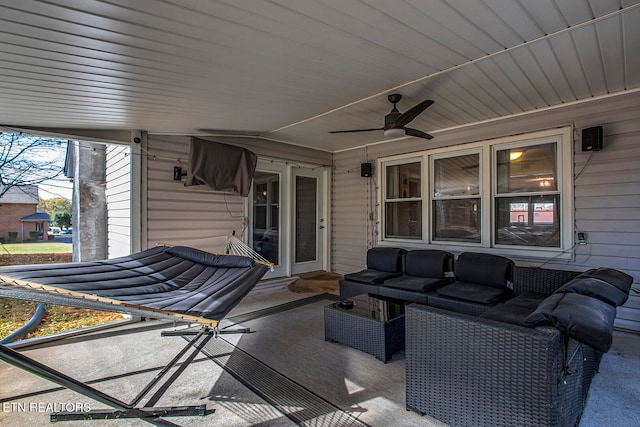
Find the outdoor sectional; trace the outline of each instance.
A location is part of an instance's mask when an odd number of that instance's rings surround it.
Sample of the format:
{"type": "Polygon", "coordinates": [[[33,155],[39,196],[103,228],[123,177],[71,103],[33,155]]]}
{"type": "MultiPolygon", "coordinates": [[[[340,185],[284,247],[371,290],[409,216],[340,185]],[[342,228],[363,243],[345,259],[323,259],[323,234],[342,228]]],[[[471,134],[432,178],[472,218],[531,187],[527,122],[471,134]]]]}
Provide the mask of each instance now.
{"type": "MultiPolygon", "coordinates": [[[[616,308],[627,300],[633,280],[630,275],[608,268],[593,269],[583,273],[572,271],[517,266],[502,257],[493,258],[484,254],[467,253],[459,255],[458,260],[476,269],[480,259],[488,272],[470,276],[455,265],[458,276],[453,279],[445,272],[438,287],[424,292],[417,290],[395,293],[382,282],[369,284],[354,282],[359,276],[346,275],[341,284],[341,299],[363,292],[400,298],[409,303],[405,310],[406,334],[406,408],[433,417],[452,426],[480,425],[501,426],[575,426],[579,422],[593,377],[597,371],[602,355],[610,349],[616,308]],[[496,286],[504,274],[509,279],[504,294],[489,303],[452,298],[450,292],[437,291],[472,278],[488,286],[496,286]]],[[[400,249],[384,248],[386,254],[404,259],[412,253],[400,249]]]]}

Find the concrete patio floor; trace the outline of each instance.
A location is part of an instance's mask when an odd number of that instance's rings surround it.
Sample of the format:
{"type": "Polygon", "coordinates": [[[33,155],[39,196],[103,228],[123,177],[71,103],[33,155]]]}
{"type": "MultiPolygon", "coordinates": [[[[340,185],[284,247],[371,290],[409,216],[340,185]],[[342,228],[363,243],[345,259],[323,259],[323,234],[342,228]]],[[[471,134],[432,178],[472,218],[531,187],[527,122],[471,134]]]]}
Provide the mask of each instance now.
{"type": "MultiPolygon", "coordinates": [[[[22,353],[82,381],[125,402],[131,401],[138,393],[187,343],[184,338],[176,336],[160,337],[161,330],[173,330],[174,324],[166,321],[145,321],[19,349],[22,353]]],[[[207,409],[216,411],[205,416],[162,418],[173,425],[186,426],[286,426],[296,424],[281,411],[263,399],[205,355],[199,353],[190,365],[161,393],[156,386],[141,403],[161,407],[206,404],[207,409]]],[[[612,350],[604,356],[600,372],[594,379],[580,427],[640,425],[640,335],[616,331],[612,350]]],[[[92,410],[107,408],[102,404],[7,364],[0,362],[0,426],[49,425],[50,412],[75,408],[92,410]]],[[[308,297],[313,294],[290,293],[286,288],[255,291],[245,298],[229,316],[235,316],[308,297]]],[[[393,371],[400,381],[404,381],[401,371],[404,365],[404,353],[394,356],[393,362],[384,366],[357,351],[334,344],[338,355],[347,354],[367,369],[393,371]]],[[[397,393],[397,397],[386,403],[401,414],[396,425],[443,425],[436,421],[404,410],[403,393],[397,393]]],[[[87,425],[104,426],[145,426],[150,424],[138,419],[121,420],[93,420],[87,425]]],[[[362,422],[376,426],[388,425],[388,418],[376,413],[377,404],[367,408],[367,402],[361,402],[368,412],[362,422]]],[[[324,420],[313,425],[338,425],[324,420]]],[[[332,396],[321,396],[330,401],[332,396]]]]}

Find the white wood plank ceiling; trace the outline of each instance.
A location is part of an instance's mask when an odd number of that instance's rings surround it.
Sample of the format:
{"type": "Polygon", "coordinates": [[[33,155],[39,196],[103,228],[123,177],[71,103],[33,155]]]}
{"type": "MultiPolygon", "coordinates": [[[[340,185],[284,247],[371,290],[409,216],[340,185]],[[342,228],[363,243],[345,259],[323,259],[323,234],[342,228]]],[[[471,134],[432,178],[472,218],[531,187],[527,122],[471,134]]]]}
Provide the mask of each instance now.
{"type": "Polygon", "coordinates": [[[214,0],[0,0],[0,126],[93,129],[138,129],[156,133],[197,134],[233,133],[248,134],[334,152],[386,139],[381,132],[329,134],[330,130],[380,127],[391,106],[385,96],[393,92],[405,95],[398,107],[402,112],[424,99],[433,99],[436,103],[410,124],[437,137],[439,131],[468,124],[640,89],[640,0],[214,0]]]}

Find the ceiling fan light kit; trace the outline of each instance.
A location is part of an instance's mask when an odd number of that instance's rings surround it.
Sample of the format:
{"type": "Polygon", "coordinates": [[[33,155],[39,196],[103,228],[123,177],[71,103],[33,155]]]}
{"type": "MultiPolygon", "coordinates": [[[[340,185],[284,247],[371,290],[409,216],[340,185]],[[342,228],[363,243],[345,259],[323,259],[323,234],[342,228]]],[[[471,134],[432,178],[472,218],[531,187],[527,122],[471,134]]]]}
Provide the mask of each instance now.
{"type": "Polygon", "coordinates": [[[416,105],[404,113],[400,113],[396,105],[402,98],[402,94],[389,94],[388,101],[392,103],[393,107],[390,113],[385,116],[384,125],[382,128],[346,130],[338,131],[331,131],[328,133],[341,133],[362,132],[377,131],[382,130],[385,136],[395,138],[407,136],[412,136],[431,140],[433,136],[422,131],[415,129],[404,127],[435,102],[431,100],[425,100],[416,105]]]}
{"type": "Polygon", "coordinates": [[[384,131],[384,135],[388,137],[402,137],[406,135],[405,130],[401,128],[393,128],[385,130],[384,131]]]}

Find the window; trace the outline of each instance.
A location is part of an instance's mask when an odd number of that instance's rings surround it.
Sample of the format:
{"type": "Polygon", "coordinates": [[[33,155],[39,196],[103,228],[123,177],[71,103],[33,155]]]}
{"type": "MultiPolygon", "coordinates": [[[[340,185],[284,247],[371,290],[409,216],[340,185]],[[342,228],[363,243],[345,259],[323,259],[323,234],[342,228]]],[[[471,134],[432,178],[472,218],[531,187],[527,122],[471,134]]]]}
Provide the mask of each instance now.
{"type": "Polygon", "coordinates": [[[425,243],[429,245],[458,245],[496,248],[496,252],[507,254],[521,254],[525,251],[527,256],[564,256],[573,243],[573,204],[572,154],[573,144],[569,127],[427,151],[420,153],[379,160],[382,204],[379,213],[381,218],[380,241],[425,243]]]}
{"type": "Polygon", "coordinates": [[[436,158],[433,163],[432,231],[434,241],[441,241],[445,240],[452,241],[481,243],[480,228],[480,157],[478,153],[444,158],[436,158]]]}
{"type": "Polygon", "coordinates": [[[280,212],[280,203],[279,199],[280,185],[280,177],[278,173],[262,172],[256,172],[253,183],[253,249],[268,260],[276,265],[279,265],[279,248],[280,234],[279,230],[280,212]]]}
{"type": "Polygon", "coordinates": [[[385,166],[384,216],[385,220],[384,235],[385,239],[422,239],[422,172],[421,161],[385,166]]]}
{"type": "Polygon", "coordinates": [[[560,247],[560,195],[558,190],[557,163],[557,144],[553,142],[544,144],[507,149],[497,149],[495,162],[497,166],[495,209],[495,244],[555,247],[560,247]]]}

